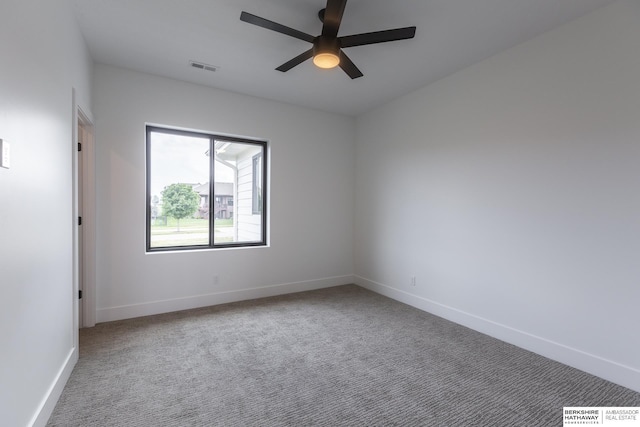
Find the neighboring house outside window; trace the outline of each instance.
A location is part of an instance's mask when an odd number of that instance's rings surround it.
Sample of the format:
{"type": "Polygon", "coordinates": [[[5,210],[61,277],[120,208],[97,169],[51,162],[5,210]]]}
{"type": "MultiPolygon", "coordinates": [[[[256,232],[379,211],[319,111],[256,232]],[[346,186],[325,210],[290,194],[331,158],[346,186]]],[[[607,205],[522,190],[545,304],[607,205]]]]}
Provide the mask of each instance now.
{"type": "MultiPolygon", "coordinates": [[[[229,219],[233,218],[233,183],[219,182],[214,183],[215,194],[216,194],[213,208],[214,219],[229,219]]],[[[199,218],[208,219],[211,212],[211,207],[209,203],[209,182],[202,184],[194,184],[194,190],[200,195],[200,204],[196,216],[199,218]]]]}

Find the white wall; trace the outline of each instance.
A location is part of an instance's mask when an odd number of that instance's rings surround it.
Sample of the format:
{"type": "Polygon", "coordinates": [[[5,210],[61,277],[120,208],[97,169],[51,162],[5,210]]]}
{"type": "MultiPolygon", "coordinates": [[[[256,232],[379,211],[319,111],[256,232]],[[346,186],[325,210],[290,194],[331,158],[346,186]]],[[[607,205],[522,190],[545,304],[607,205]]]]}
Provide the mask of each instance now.
{"type": "Polygon", "coordinates": [[[411,304],[640,391],[640,341],[636,338],[640,325],[640,1],[622,0],[361,116],[357,121],[355,269],[358,283],[411,304]],[[416,276],[416,287],[410,285],[410,276],[416,276]]]}
{"type": "Polygon", "coordinates": [[[353,282],[353,251],[354,119],[213,89],[104,65],[97,65],[94,77],[97,189],[97,322],[275,294],[353,282]],[[270,247],[145,254],[145,123],[151,123],[266,139],[270,144],[270,247]]]}
{"type": "Polygon", "coordinates": [[[76,89],[76,99],[85,112],[90,113],[91,61],[66,1],[3,0],[0,5],[0,138],[10,141],[12,153],[11,169],[0,168],[0,426],[44,425],[77,357],[73,317],[74,308],[72,242],[73,225],[72,196],[72,163],[73,115],[72,87],[76,89]]]}

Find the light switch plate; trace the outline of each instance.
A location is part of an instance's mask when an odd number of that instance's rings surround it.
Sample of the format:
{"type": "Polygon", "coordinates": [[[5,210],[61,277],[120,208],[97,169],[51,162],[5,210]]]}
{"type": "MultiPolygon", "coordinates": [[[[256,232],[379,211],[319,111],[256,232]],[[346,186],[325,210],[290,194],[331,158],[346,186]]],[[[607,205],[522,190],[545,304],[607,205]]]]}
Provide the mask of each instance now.
{"type": "Polygon", "coordinates": [[[10,168],[10,145],[8,141],[0,139],[0,167],[6,168],[10,168]]]}

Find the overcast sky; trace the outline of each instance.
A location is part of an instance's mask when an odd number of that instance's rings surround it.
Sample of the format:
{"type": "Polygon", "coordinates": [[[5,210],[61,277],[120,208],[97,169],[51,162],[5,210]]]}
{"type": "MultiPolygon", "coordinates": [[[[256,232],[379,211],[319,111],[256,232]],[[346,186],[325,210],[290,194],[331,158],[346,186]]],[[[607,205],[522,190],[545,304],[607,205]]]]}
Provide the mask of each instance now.
{"type": "MultiPolygon", "coordinates": [[[[209,157],[205,154],[209,148],[209,139],[189,136],[167,134],[161,133],[152,133],[150,148],[151,152],[151,194],[160,196],[163,189],[167,186],[174,183],[187,183],[192,184],[209,182],[209,157]]],[[[233,174],[232,170],[217,163],[216,176],[218,182],[233,182],[233,174]]]]}

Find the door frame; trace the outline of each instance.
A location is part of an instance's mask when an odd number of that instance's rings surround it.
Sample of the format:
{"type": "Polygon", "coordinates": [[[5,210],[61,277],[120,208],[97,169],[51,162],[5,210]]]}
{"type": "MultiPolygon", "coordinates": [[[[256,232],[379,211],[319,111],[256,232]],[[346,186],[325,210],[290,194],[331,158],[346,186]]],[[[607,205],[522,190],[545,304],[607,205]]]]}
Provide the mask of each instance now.
{"type": "Polygon", "coordinates": [[[82,107],[77,104],[74,89],[73,98],[73,108],[74,114],[72,151],[73,177],[73,263],[73,267],[74,329],[77,338],[78,328],[95,326],[96,318],[95,289],[96,285],[96,231],[95,220],[96,216],[95,179],[95,142],[93,122],[90,115],[82,107]],[[82,225],[78,225],[78,219],[82,215],[82,225]],[[82,148],[79,152],[78,142],[82,142],[82,148]],[[82,299],[79,299],[79,290],[82,290],[82,299]],[[78,228],[82,226],[82,233],[78,228]]]}

